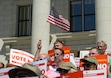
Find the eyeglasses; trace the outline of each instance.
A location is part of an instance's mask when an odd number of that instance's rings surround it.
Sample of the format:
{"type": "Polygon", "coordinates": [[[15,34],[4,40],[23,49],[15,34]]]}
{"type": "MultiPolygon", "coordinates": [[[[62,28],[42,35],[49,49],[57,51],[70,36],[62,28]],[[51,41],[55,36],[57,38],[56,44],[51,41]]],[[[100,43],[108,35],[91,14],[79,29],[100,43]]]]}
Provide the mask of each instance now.
{"type": "Polygon", "coordinates": [[[97,48],[105,48],[105,46],[97,46],[97,48]]]}

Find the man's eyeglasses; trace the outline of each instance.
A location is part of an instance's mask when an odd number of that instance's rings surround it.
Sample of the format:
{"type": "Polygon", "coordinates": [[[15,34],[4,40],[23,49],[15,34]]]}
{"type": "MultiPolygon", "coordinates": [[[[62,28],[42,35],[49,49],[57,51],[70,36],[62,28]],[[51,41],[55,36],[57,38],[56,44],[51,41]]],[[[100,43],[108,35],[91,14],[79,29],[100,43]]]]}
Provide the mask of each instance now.
{"type": "Polygon", "coordinates": [[[105,48],[105,46],[97,46],[97,48],[105,48]]]}

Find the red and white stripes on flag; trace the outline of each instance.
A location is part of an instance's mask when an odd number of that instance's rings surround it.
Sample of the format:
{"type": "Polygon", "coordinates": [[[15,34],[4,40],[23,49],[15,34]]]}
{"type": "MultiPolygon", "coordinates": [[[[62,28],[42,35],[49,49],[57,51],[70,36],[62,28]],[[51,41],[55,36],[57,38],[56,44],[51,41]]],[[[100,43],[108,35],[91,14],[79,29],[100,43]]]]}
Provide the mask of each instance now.
{"type": "Polygon", "coordinates": [[[48,22],[63,29],[67,31],[70,31],[70,24],[68,20],[63,17],[63,16],[58,14],[54,8],[55,7],[52,7],[50,13],[50,15],[48,17],[47,23],[48,22]]]}

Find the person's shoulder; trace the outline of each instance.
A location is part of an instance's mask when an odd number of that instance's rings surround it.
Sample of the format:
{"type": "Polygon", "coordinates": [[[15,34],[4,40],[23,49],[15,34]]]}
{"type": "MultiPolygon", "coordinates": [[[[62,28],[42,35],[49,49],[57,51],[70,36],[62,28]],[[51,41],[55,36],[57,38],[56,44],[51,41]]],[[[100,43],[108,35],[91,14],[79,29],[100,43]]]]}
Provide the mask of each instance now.
{"type": "Polygon", "coordinates": [[[108,55],[108,59],[111,60],[111,56],[108,55]]]}
{"type": "Polygon", "coordinates": [[[111,56],[108,55],[108,64],[111,65],[111,56]]]}

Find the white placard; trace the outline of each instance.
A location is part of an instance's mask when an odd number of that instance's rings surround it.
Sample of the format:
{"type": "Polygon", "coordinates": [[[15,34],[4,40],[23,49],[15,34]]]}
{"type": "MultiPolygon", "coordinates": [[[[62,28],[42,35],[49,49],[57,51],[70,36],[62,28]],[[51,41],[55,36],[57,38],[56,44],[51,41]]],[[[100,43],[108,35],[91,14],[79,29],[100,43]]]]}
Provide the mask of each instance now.
{"type": "Polygon", "coordinates": [[[75,56],[75,60],[74,58],[76,66],[79,67],[80,65],[80,59],[82,58],[76,57],[75,56]]]}
{"type": "Polygon", "coordinates": [[[70,62],[72,62],[77,68],[76,62],[75,64],[74,53],[70,53],[70,62]]]}
{"type": "Polygon", "coordinates": [[[45,73],[47,70],[47,59],[42,59],[44,60],[35,61],[31,63],[36,66],[41,70],[41,75],[42,73],[41,78],[42,78],[42,77],[45,73]]]}
{"type": "Polygon", "coordinates": [[[91,70],[87,71],[83,71],[83,78],[107,78],[106,71],[107,70],[91,70]]]}
{"type": "Polygon", "coordinates": [[[27,52],[20,50],[15,49],[11,49],[10,52],[10,63],[14,65],[21,66],[25,63],[29,63],[33,62],[34,58],[35,57],[31,54],[27,52]]]}
{"type": "Polygon", "coordinates": [[[15,67],[9,67],[7,68],[1,68],[0,71],[0,78],[9,78],[8,73],[8,71],[14,68],[15,67]]]}
{"type": "Polygon", "coordinates": [[[85,57],[83,56],[89,56],[89,50],[81,50],[80,52],[80,56],[78,57],[83,58],[85,57]]]}

